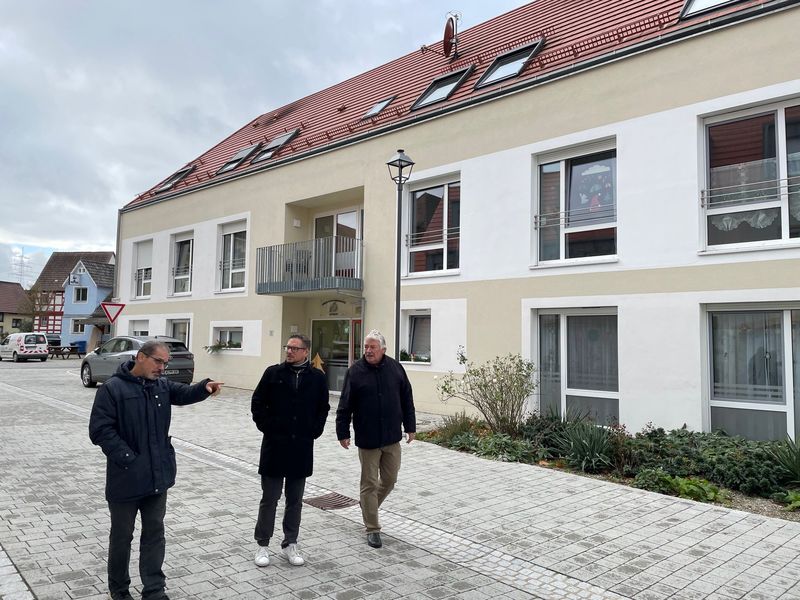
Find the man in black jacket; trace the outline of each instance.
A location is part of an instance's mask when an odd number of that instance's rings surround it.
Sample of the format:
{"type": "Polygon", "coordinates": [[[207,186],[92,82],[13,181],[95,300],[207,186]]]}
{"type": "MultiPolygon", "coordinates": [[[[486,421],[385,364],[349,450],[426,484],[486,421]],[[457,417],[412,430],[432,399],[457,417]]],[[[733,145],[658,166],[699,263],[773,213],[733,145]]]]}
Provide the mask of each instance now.
{"type": "Polygon", "coordinates": [[[89,421],[89,435],[92,442],[100,446],[107,459],[105,496],[109,506],[111,525],[108,556],[108,584],[112,600],[131,600],[129,566],[132,539],[137,512],[141,514],[141,528],[139,570],[142,582],[142,599],[147,600],[165,600],[165,577],[162,568],[165,552],[164,518],[166,510],[167,489],[174,485],[176,473],[175,453],[169,434],[172,405],[185,405],[199,402],[218,392],[223,383],[206,379],[192,386],[171,381],[161,377],[169,361],[169,348],[161,341],[147,341],[139,350],[134,360],[120,366],[117,372],[97,391],[89,421]]]}
{"type": "Polygon", "coordinates": [[[369,546],[376,548],[382,547],[378,509],[395,485],[401,462],[400,442],[402,435],[401,424],[407,435],[407,444],[415,439],[416,425],[412,389],[402,365],[397,361],[385,355],[386,345],[384,336],[378,330],[371,330],[364,340],[364,355],[350,367],[346,375],[337,411],[336,426],[338,438],[342,447],[348,449],[350,445],[350,424],[352,419],[355,432],[355,444],[358,448],[361,467],[360,490],[360,503],[369,546]]]}
{"type": "Polygon", "coordinates": [[[254,561],[260,568],[269,565],[268,545],[273,534],[277,505],[283,488],[285,491],[285,507],[282,525],[283,529],[282,554],[292,566],[301,566],[305,561],[298,551],[297,542],[301,518],[302,500],[306,478],[313,474],[313,441],[321,436],[330,407],[327,381],[324,372],[310,366],[309,359],[310,340],[306,335],[296,334],[290,336],[285,347],[286,361],[267,368],[252,396],[251,409],[253,420],[263,435],[259,465],[262,493],[254,535],[257,545],[254,561]]]}

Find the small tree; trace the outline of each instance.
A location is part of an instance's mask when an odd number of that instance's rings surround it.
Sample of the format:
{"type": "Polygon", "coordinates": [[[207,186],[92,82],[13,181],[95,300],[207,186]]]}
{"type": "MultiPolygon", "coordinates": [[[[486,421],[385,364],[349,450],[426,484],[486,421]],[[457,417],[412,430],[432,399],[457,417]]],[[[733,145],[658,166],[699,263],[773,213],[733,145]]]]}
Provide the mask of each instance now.
{"type": "Polygon", "coordinates": [[[517,432],[525,417],[525,402],[537,388],[534,379],[535,367],[533,363],[523,358],[518,354],[511,354],[493,359],[482,365],[476,365],[468,361],[463,349],[459,347],[458,360],[466,369],[463,375],[457,376],[451,371],[438,382],[436,387],[442,401],[446,402],[452,398],[459,398],[477,409],[481,414],[492,431],[513,434],[517,432]]]}

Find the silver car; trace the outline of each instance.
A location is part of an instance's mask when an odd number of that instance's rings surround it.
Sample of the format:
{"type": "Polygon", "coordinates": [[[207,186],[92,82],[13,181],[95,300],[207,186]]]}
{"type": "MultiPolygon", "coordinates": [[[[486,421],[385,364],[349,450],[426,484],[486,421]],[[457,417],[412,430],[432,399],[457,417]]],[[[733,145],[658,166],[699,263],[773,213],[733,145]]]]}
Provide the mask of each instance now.
{"type": "Polygon", "coordinates": [[[170,361],[163,375],[172,380],[185,383],[191,383],[194,375],[194,357],[182,340],[164,336],[118,336],[110,339],[84,357],[81,363],[81,381],[85,387],[95,387],[98,382],[104,382],[114,374],[122,363],[132,360],[146,341],[154,340],[165,343],[169,349],[170,355],[170,361]]]}

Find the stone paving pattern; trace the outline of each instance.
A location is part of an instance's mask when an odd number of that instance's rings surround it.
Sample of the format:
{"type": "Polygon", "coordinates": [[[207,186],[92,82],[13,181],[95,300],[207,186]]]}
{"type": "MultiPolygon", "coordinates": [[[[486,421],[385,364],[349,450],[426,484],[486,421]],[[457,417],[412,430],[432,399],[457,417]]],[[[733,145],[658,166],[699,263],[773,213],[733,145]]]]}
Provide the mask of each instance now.
{"type": "MultiPolygon", "coordinates": [[[[327,511],[304,506],[300,544],[307,566],[293,567],[274,553],[269,568],[253,566],[253,528],[260,492],[256,465],[261,437],[249,417],[249,391],[226,388],[222,397],[173,411],[172,435],[178,454],[178,481],[168,494],[166,575],[172,599],[275,598],[389,599],[394,598],[489,598],[685,600],[800,600],[800,524],[665,496],[528,465],[494,462],[421,442],[403,445],[403,462],[398,485],[383,507],[384,547],[377,551],[366,546],[358,507],[327,511]]],[[[88,439],[87,424],[94,391],[81,388],[76,364],[40,363],[8,364],[0,361],[0,597],[4,600],[106,598],[105,570],[109,518],[103,495],[105,457],[88,439]]],[[[316,444],[315,474],[308,482],[306,497],[334,492],[358,498],[358,452],[338,446],[331,417],[322,438],[316,444]]],[[[136,539],[132,561],[133,587],[138,588],[136,539]]]]}

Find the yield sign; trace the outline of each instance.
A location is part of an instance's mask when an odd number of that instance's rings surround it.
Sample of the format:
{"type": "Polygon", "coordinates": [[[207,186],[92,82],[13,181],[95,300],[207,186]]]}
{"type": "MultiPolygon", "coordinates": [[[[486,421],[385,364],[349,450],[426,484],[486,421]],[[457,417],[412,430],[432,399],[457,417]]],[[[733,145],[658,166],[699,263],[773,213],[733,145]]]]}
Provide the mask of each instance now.
{"type": "Polygon", "coordinates": [[[124,308],[126,304],[120,303],[101,302],[101,306],[108,319],[111,324],[116,320],[124,308]]]}

